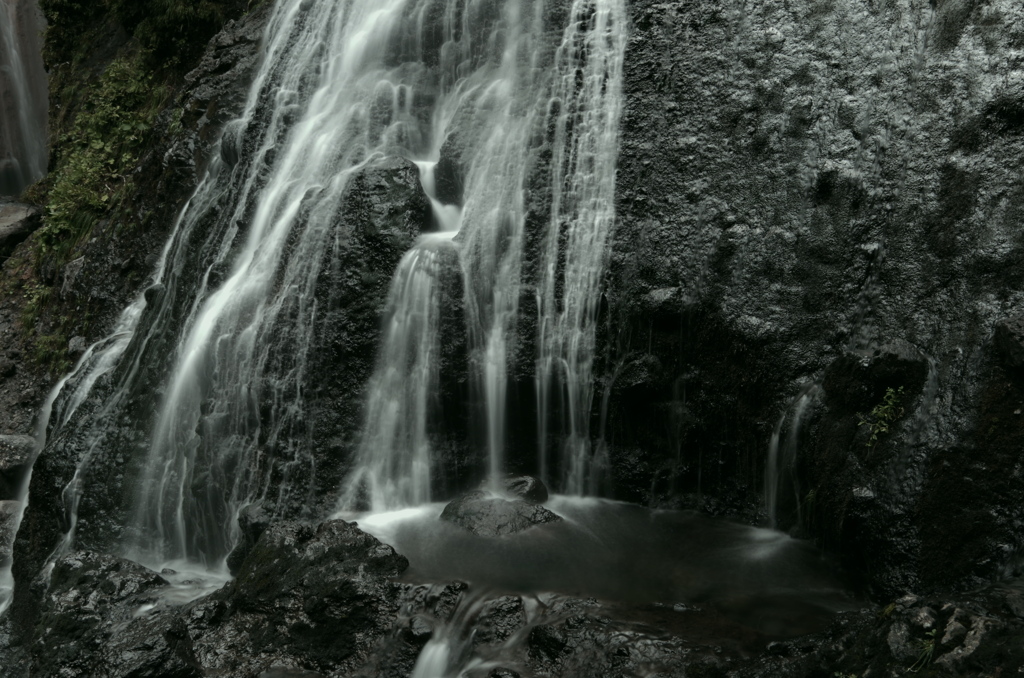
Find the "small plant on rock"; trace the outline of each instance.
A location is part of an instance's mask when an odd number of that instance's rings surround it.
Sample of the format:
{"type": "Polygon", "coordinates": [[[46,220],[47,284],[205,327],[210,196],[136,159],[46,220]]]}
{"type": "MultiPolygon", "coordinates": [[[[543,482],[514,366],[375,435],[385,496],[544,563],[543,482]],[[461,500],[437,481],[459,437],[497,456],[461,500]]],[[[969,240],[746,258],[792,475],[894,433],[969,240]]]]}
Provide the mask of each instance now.
{"type": "Polygon", "coordinates": [[[892,424],[905,413],[901,404],[904,392],[902,385],[899,389],[887,388],[882,402],[875,406],[868,416],[858,415],[860,419],[858,426],[869,425],[870,435],[867,446],[872,448],[876,446],[881,436],[888,433],[892,424]]]}
{"type": "Polygon", "coordinates": [[[936,638],[937,630],[933,629],[926,633],[926,639],[919,641],[920,651],[918,658],[915,662],[908,670],[912,672],[917,672],[932,662],[934,655],[936,644],[936,638]]]}

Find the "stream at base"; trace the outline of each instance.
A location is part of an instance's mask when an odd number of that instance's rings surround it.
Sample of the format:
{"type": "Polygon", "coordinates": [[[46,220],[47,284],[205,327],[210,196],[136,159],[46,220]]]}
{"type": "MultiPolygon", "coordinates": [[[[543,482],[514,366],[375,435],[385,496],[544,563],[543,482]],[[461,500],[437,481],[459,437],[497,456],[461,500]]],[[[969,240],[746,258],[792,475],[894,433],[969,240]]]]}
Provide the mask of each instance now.
{"type": "Polygon", "coordinates": [[[438,583],[460,580],[493,593],[532,596],[546,592],[598,600],[620,617],[645,617],[657,610],[700,611],[726,623],[741,626],[744,634],[770,639],[792,637],[822,629],[836,612],[861,607],[846,590],[836,568],[811,545],[773,530],[750,527],[689,512],[655,510],[608,500],[554,496],[545,505],[565,520],[532,527],[522,532],[499,538],[480,537],[439,519],[444,504],[433,504],[392,512],[364,515],[355,519],[359,526],[407,557],[411,564],[403,579],[413,583],[438,583]]]}

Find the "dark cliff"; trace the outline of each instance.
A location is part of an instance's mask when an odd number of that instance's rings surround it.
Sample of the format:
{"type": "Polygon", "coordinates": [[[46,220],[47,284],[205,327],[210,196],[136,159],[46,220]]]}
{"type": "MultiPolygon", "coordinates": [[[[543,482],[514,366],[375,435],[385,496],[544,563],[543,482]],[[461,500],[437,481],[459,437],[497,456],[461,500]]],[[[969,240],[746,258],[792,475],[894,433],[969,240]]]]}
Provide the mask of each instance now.
{"type": "MultiPolygon", "coordinates": [[[[627,100],[619,174],[619,216],[609,284],[608,365],[622,365],[612,386],[610,436],[613,464],[639,498],[749,514],[759,502],[768,443],[776,423],[809,384],[822,385],[803,421],[780,522],[839,551],[871,590],[886,596],[908,589],[971,585],[1013,569],[1022,546],[1021,401],[1014,323],[1021,311],[1024,203],[1020,71],[1012,58],[1024,39],[1021,9],[1009,2],[761,2],[758,6],[632,3],[634,29],[627,58],[627,100]],[[876,421],[888,389],[900,397],[888,421],[876,421]]],[[[791,411],[782,434],[793,428],[791,411]]]]}

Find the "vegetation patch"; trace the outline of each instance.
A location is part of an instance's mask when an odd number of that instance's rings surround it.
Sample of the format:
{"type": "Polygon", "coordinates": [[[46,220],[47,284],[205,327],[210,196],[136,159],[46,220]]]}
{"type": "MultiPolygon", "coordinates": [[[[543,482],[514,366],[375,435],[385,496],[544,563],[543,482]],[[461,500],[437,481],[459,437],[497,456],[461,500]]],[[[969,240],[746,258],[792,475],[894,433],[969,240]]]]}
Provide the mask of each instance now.
{"type": "Polygon", "coordinates": [[[95,237],[110,237],[147,226],[136,216],[138,194],[147,187],[143,158],[176,128],[153,130],[159,113],[171,103],[187,71],[195,66],[207,43],[227,22],[259,4],[261,0],[39,0],[47,22],[44,51],[50,82],[50,174],[23,193],[23,200],[45,207],[43,225],[6,264],[0,287],[19,301],[20,325],[27,356],[55,375],[70,367],[67,346],[70,335],[89,335],[89,317],[97,317],[91,300],[57,294],[65,265],[83,254],[84,245],[95,237]]]}
{"type": "Polygon", "coordinates": [[[64,154],[52,176],[46,218],[38,242],[44,256],[54,254],[63,263],[71,251],[87,236],[98,219],[121,206],[132,189],[131,170],[136,166],[149,138],[148,132],[162,104],[169,95],[169,88],[158,84],[153,73],[143,67],[140,55],[118,57],[108,67],[85,101],[73,124],[58,142],[64,154]]]}
{"type": "Polygon", "coordinates": [[[875,406],[868,416],[859,415],[859,426],[868,426],[870,434],[867,446],[873,448],[877,445],[881,436],[888,433],[892,424],[904,414],[902,403],[905,388],[901,386],[897,389],[887,388],[882,402],[875,406]]]}

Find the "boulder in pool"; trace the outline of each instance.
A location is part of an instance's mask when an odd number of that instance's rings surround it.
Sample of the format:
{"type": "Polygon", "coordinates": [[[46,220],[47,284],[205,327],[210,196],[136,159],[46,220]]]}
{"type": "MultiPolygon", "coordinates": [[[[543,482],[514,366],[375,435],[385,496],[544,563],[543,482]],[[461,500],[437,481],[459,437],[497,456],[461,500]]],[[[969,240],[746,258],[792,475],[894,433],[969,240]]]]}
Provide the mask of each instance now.
{"type": "Polygon", "coordinates": [[[517,497],[502,496],[482,490],[476,490],[454,500],[447,505],[440,516],[441,520],[453,523],[479,536],[496,537],[514,534],[538,525],[560,521],[562,518],[540,504],[517,497]]]}

